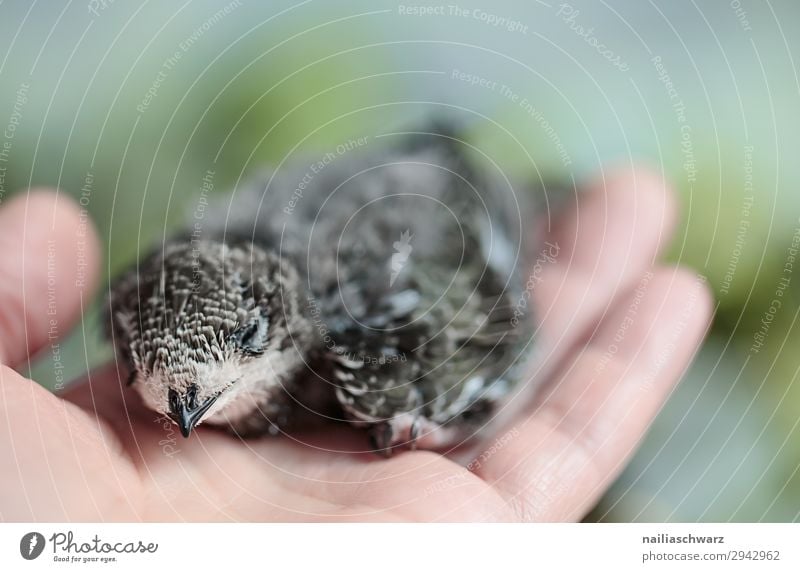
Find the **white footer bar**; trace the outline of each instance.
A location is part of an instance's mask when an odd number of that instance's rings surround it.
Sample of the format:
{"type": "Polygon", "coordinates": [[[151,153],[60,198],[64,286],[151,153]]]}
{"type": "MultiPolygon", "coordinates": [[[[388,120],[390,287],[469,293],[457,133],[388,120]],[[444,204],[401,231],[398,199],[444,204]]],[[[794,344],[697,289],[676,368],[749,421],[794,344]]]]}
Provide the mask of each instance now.
{"type": "Polygon", "coordinates": [[[161,524],[0,524],[0,570],[135,570],[152,569],[191,572],[219,567],[254,566],[259,570],[344,570],[417,571],[445,569],[450,570],[653,570],[800,571],[800,524],[621,524],[617,525],[559,524],[508,525],[484,524],[161,524]]]}

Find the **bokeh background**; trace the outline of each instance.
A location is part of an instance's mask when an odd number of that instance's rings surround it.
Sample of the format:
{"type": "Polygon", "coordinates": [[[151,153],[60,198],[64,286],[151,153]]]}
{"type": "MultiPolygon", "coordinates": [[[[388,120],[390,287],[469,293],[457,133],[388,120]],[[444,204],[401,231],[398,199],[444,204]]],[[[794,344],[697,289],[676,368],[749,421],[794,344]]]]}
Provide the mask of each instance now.
{"type": "MultiPolygon", "coordinates": [[[[233,187],[256,165],[280,162],[291,154],[323,152],[344,141],[442,111],[471,117],[470,135],[511,171],[579,179],[607,164],[645,160],[665,172],[681,193],[683,222],[668,256],[705,274],[718,299],[714,330],[687,376],[665,407],[631,464],[588,519],[606,521],[800,521],[800,333],[797,326],[800,277],[785,271],[800,224],[800,82],[798,78],[800,3],[793,0],[683,0],[461,1],[457,4],[407,4],[374,0],[340,2],[256,0],[163,2],[4,0],[0,6],[0,199],[33,185],[54,185],[81,200],[104,236],[110,277],[171,231],[198,202],[205,177],[211,176],[216,193],[233,187]],[[414,6],[441,7],[429,14],[412,15],[414,6]]],[[[48,351],[31,363],[29,375],[50,387],[111,357],[99,326],[99,299],[63,347],[59,365],[48,351]]]]}

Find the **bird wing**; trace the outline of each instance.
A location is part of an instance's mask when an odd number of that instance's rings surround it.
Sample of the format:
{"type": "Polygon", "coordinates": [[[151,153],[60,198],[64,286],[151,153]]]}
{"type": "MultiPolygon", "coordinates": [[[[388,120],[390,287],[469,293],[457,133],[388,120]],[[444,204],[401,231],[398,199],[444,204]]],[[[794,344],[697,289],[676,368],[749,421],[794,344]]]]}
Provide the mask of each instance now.
{"type": "Polygon", "coordinates": [[[526,324],[512,327],[512,310],[522,291],[519,259],[526,256],[522,228],[527,215],[512,184],[487,160],[476,162],[456,135],[438,126],[411,133],[395,134],[323,160],[306,159],[273,171],[266,171],[217,205],[204,223],[206,230],[219,235],[245,237],[274,250],[294,264],[304,281],[321,351],[332,366],[342,403],[353,417],[367,421],[391,417],[402,411],[423,411],[427,417],[445,420],[460,413],[497,389],[531,333],[526,324]],[[391,150],[376,152],[370,145],[391,150]]]}

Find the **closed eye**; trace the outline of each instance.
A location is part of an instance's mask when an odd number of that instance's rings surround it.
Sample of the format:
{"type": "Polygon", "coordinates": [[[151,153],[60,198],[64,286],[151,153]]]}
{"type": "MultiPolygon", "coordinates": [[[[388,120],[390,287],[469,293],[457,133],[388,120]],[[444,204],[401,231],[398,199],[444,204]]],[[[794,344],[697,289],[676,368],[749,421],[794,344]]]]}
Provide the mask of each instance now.
{"type": "Polygon", "coordinates": [[[233,332],[232,337],[234,343],[245,355],[252,356],[257,356],[263,353],[267,344],[268,326],[268,319],[264,316],[259,316],[248,323],[238,328],[233,332]]]}

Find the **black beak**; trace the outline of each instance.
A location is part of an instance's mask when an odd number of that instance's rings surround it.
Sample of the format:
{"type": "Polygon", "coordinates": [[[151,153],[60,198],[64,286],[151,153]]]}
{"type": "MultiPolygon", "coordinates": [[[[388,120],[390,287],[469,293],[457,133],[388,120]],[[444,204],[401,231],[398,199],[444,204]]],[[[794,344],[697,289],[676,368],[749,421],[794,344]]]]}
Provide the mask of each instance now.
{"type": "Polygon", "coordinates": [[[168,395],[170,412],[169,415],[178,425],[184,438],[188,438],[192,430],[200,420],[205,412],[211,407],[218,397],[218,395],[212,396],[198,404],[197,399],[197,385],[190,385],[186,393],[181,395],[173,389],[169,389],[168,395]]]}

